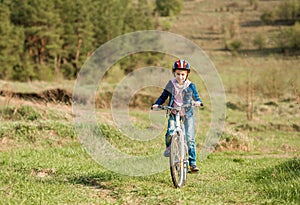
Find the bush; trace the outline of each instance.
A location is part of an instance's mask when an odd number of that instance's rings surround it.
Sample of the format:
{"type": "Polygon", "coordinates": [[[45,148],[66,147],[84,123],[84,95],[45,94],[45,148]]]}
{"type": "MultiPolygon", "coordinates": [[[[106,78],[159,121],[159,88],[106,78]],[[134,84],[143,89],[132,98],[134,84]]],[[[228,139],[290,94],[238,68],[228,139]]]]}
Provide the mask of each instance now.
{"type": "Polygon", "coordinates": [[[22,118],[26,120],[33,121],[41,118],[41,115],[36,111],[35,110],[33,107],[29,106],[22,106],[19,110],[18,108],[18,112],[22,117],[22,118]]]}
{"type": "Polygon", "coordinates": [[[226,48],[231,51],[235,51],[235,52],[240,50],[242,46],[242,41],[238,39],[234,39],[236,40],[233,40],[228,43],[226,43],[226,48]]]}
{"type": "Polygon", "coordinates": [[[289,28],[287,32],[288,32],[287,36],[289,40],[289,45],[291,48],[298,49],[300,48],[300,24],[298,23],[296,23],[293,27],[289,28]]]}
{"type": "Polygon", "coordinates": [[[9,106],[5,107],[0,110],[0,113],[3,119],[8,120],[25,120],[32,121],[37,120],[41,118],[41,116],[35,109],[30,106],[22,106],[19,108],[12,106],[9,106]]]}
{"type": "Polygon", "coordinates": [[[274,20],[279,20],[283,23],[288,24],[290,25],[295,23],[300,17],[300,0],[284,0],[286,1],[281,1],[280,5],[271,11],[267,11],[262,14],[260,18],[263,23],[268,25],[271,24],[272,24],[276,21],[274,20]]]}
{"type": "Polygon", "coordinates": [[[280,19],[285,20],[291,20],[295,21],[298,17],[299,19],[300,11],[299,1],[291,0],[287,0],[289,1],[282,1],[277,10],[277,14],[280,19]]]}
{"type": "Polygon", "coordinates": [[[259,35],[256,35],[253,41],[253,45],[258,47],[259,50],[260,48],[260,50],[264,48],[266,43],[266,39],[265,38],[262,34],[257,34],[259,35]]]}
{"type": "Polygon", "coordinates": [[[37,74],[36,76],[38,80],[47,81],[52,81],[54,79],[54,75],[53,70],[49,67],[45,65],[37,65],[36,68],[37,74]]]}
{"type": "Polygon", "coordinates": [[[263,23],[267,25],[273,24],[275,20],[275,16],[273,12],[271,11],[267,11],[263,13],[260,18],[263,23]]]}
{"type": "Polygon", "coordinates": [[[225,43],[225,48],[226,50],[235,51],[233,52],[239,51],[242,46],[242,41],[238,38],[240,38],[239,23],[239,19],[235,18],[233,18],[228,24],[223,26],[223,30],[225,43]]]}
{"type": "Polygon", "coordinates": [[[173,16],[179,14],[181,12],[183,5],[183,1],[181,0],[156,0],[156,8],[155,10],[160,14],[158,15],[165,16],[173,16]]]}
{"type": "Polygon", "coordinates": [[[232,150],[239,151],[237,150],[244,151],[249,151],[252,149],[253,141],[251,138],[250,140],[248,136],[241,133],[237,133],[237,132],[230,130],[228,130],[222,134],[220,139],[218,143],[216,144],[215,149],[218,151],[234,151],[232,150]]]}
{"type": "Polygon", "coordinates": [[[279,48],[280,48],[283,50],[289,48],[296,49],[300,49],[300,24],[298,23],[295,24],[295,25],[287,29],[282,30],[276,37],[276,42],[279,48]]]}

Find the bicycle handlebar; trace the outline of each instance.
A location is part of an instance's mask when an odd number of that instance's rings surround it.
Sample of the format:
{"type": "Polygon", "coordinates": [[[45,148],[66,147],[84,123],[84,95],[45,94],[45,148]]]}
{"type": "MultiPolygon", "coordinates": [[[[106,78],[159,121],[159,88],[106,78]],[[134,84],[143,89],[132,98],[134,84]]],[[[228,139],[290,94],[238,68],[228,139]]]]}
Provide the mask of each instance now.
{"type": "MultiPolygon", "coordinates": [[[[195,107],[195,102],[193,102],[191,103],[182,105],[182,106],[175,107],[169,106],[165,106],[159,105],[158,108],[155,108],[151,107],[151,110],[155,109],[156,110],[172,110],[179,111],[183,108],[190,107],[195,107]]],[[[201,103],[200,106],[203,106],[203,103],[201,103]]]]}

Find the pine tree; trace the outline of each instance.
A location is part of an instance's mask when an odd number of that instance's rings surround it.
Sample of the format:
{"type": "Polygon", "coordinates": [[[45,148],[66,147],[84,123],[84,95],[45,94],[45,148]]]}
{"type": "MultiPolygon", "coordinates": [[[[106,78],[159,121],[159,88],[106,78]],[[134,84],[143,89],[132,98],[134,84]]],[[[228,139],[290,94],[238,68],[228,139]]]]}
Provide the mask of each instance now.
{"type": "Polygon", "coordinates": [[[70,78],[75,78],[81,66],[87,58],[93,51],[95,49],[94,42],[94,36],[92,20],[91,20],[93,16],[91,15],[94,8],[91,0],[86,1],[76,0],[55,0],[61,20],[63,23],[62,27],[63,31],[61,37],[63,41],[62,50],[62,55],[60,61],[63,73],[65,77],[70,78]]]}
{"type": "Polygon", "coordinates": [[[0,3],[0,22],[1,20],[0,29],[0,60],[1,64],[0,69],[0,78],[5,79],[12,79],[14,75],[14,69],[20,67],[21,63],[21,58],[20,58],[22,51],[23,47],[24,35],[23,30],[14,26],[10,21],[10,11],[8,6],[3,3],[0,3]]]}
{"type": "Polygon", "coordinates": [[[150,5],[151,0],[139,0],[135,1],[127,0],[84,0],[55,0],[51,1],[43,0],[16,0],[12,1],[6,0],[9,2],[5,8],[2,5],[0,14],[1,22],[0,51],[3,64],[1,71],[0,78],[20,80],[29,80],[33,79],[50,80],[61,75],[72,80],[77,74],[81,66],[85,61],[89,55],[104,43],[122,34],[134,31],[153,28],[152,16],[153,10],[150,5]]]}
{"type": "Polygon", "coordinates": [[[12,22],[16,25],[23,26],[25,31],[25,52],[29,54],[33,61],[36,65],[36,70],[39,75],[37,77],[45,80],[49,80],[53,77],[54,69],[57,65],[57,58],[59,55],[62,42],[60,39],[60,35],[61,31],[60,26],[60,19],[58,14],[54,12],[54,5],[53,1],[41,0],[16,0],[11,4],[12,12],[12,22]]]}
{"type": "Polygon", "coordinates": [[[93,18],[94,29],[96,36],[96,42],[95,43],[99,46],[118,36],[119,35],[121,35],[123,30],[124,20],[126,14],[127,0],[120,1],[116,0],[104,0],[100,1],[94,1],[95,8],[94,12],[94,20],[93,18]]]}
{"type": "Polygon", "coordinates": [[[125,12],[126,14],[124,20],[124,28],[123,33],[136,31],[141,30],[146,30],[153,29],[154,27],[152,12],[150,4],[147,0],[140,0],[136,3],[138,4],[133,4],[131,0],[127,3],[125,12]]]}

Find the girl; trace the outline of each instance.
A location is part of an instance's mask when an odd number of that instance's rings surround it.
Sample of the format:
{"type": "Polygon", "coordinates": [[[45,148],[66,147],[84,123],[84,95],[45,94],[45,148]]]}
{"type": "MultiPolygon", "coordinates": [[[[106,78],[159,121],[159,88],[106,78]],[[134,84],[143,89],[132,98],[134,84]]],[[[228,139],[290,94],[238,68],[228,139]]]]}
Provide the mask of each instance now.
{"type": "MultiPolygon", "coordinates": [[[[195,85],[187,79],[190,72],[190,67],[189,63],[185,60],[178,60],[174,62],[172,70],[175,77],[168,82],[164,90],[160,96],[152,107],[153,108],[157,108],[165,102],[168,97],[169,99],[169,106],[176,107],[181,106],[184,104],[189,104],[193,102],[196,107],[203,106],[202,101],[199,96],[195,85]]],[[[194,109],[191,107],[181,109],[180,114],[184,123],[186,135],[186,139],[188,148],[189,160],[190,170],[193,172],[197,172],[200,170],[196,165],[196,151],[194,131],[194,109]]],[[[168,121],[168,127],[167,132],[165,136],[166,149],[164,152],[164,156],[169,157],[170,155],[170,133],[173,131],[170,125],[173,124],[174,126],[175,116],[173,113],[170,113],[168,121]]]]}

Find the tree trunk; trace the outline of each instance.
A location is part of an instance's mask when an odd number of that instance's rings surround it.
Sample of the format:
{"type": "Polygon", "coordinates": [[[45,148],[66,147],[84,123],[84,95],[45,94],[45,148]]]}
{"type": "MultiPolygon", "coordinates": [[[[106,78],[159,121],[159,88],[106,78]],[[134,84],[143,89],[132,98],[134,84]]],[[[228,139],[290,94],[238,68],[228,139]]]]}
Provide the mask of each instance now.
{"type": "Polygon", "coordinates": [[[80,48],[82,43],[82,39],[78,38],[76,49],[75,61],[76,65],[76,75],[78,73],[80,68],[79,67],[79,62],[80,52],[80,48]]]}

